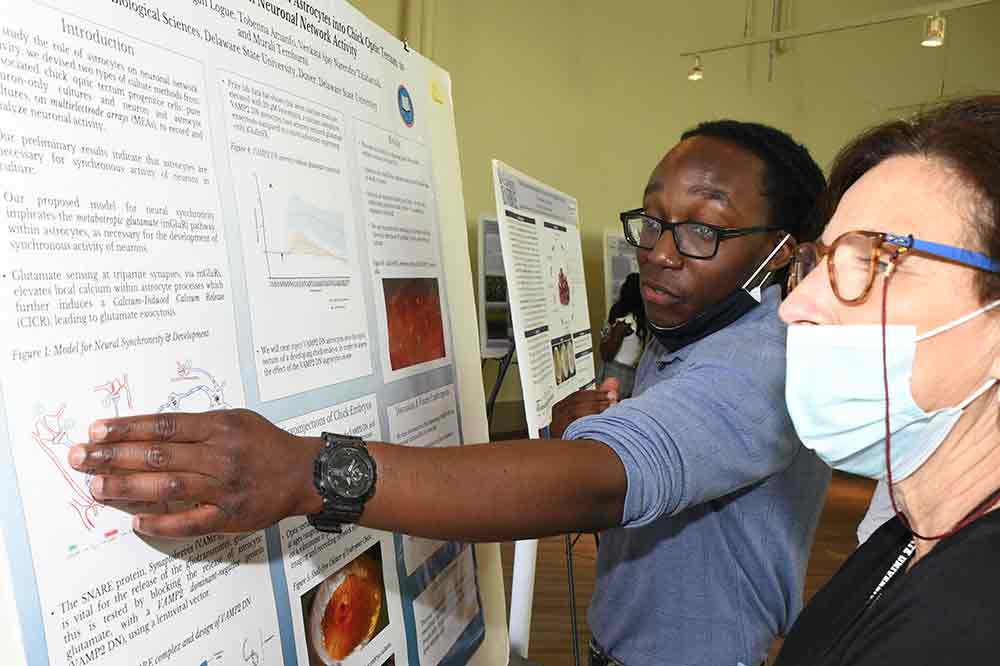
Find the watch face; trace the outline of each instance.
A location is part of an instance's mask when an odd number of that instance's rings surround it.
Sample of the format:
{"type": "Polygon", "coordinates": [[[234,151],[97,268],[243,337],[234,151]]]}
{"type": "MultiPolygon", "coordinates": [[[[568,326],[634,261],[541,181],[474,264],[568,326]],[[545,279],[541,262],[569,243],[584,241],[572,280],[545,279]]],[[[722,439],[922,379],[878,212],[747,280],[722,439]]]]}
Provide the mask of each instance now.
{"type": "Polygon", "coordinates": [[[370,490],[373,479],[373,467],[365,451],[354,447],[342,446],[333,451],[327,463],[326,470],[326,477],[329,487],[339,496],[350,499],[357,499],[362,497],[370,490]]]}

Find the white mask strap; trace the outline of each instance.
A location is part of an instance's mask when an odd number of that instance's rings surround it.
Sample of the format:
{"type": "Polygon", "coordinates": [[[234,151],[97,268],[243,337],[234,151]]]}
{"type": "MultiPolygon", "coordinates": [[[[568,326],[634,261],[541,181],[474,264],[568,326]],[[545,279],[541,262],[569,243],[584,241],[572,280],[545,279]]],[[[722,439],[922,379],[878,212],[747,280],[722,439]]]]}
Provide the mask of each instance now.
{"type": "Polygon", "coordinates": [[[957,406],[957,410],[963,410],[969,405],[981,396],[995,384],[999,381],[995,378],[992,378],[987,381],[969,397],[957,406]]]}
{"type": "Polygon", "coordinates": [[[945,324],[919,335],[915,338],[917,343],[957,327],[975,318],[1000,306],[1000,299],[999,299],[979,309],[953,321],[945,324]]]}
{"type": "MultiPolygon", "coordinates": [[[[761,263],[741,287],[742,289],[747,290],[748,287],[791,237],[790,234],[787,234],[781,241],[761,263]]],[[[760,295],[760,284],[758,287],[751,291],[747,291],[759,302],[763,299],[760,295]]],[[[762,282],[766,281],[771,274],[769,271],[762,282]]]]}

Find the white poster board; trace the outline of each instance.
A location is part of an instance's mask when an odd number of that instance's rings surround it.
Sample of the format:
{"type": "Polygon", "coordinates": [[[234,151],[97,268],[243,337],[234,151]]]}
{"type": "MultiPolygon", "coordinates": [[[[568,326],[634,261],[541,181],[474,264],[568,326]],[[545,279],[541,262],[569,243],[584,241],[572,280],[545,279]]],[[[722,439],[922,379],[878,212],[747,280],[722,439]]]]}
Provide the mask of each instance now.
{"type": "Polygon", "coordinates": [[[494,216],[481,216],[478,221],[478,276],[480,344],[483,358],[501,358],[509,351],[513,334],[511,323],[505,270],[498,223],[494,216]]]}
{"type": "MultiPolygon", "coordinates": [[[[577,203],[576,199],[519,172],[497,160],[492,161],[497,216],[525,408],[529,437],[539,438],[547,436],[554,404],[577,390],[594,385],[595,368],[586,292],[577,203]]],[[[526,658],[530,634],[537,540],[516,542],[511,593],[510,618],[511,650],[526,658]]]]}
{"type": "Polygon", "coordinates": [[[622,230],[605,232],[604,257],[605,309],[609,311],[611,307],[618,299],[621,286],[629,274],[638,272],[639,268],[636,248],[629,244],[625,238],[622,230]]]}
{"type": "Polygon", "coordinates": [[[502,250],[529,434],[534,438],[550,424],[552,405],[577,390],[593,384],[595,369],[576,199],[494,160],[493,171],[496,204],[502,250]]]}
{"type": "Polygon", "coordinates": [[[0,609],[16,608],[17,620],[0,628],[5,662],[55,666],[285,665],[424,666],[495,663],[506,655],[495,552],[457,544],[410,543],[405,537],[358,528],[323,536],[294,518],[261,533],[160,543],[133,534],[129,516],[94,503],[85,477],[66,465],[68,445],[85,440],[88,422],[111,415],[249,407],[297,434],[343,431],[424,447],[486,437],[476,346],[452,339],[452,321],[474,318],[448,75],[339,0],[234,3],[144,1],[124,2],[0,0],[0,216],[0,487],[2,542],[0,609]],[[372,593],[370,632],[332,646],[323,617],[353,575],[372,593]]]}

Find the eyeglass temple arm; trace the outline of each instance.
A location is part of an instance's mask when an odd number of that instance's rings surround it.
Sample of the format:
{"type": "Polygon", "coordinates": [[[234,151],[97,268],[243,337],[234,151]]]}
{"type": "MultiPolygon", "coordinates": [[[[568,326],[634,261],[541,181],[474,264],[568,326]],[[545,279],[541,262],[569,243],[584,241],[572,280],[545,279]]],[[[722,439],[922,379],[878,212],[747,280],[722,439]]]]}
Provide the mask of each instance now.
{"type": "Polygon", "coordinates": [[[1000,261],[996,261],[981,253],[935,242],[916,239],[911,235],[905,236],[886,234],[885,240],[890,243],[910,249],[934,255],[983,270],[995,273],[1000,273],[1000,261]]]}
{"type": "MultiPolygon", "coordinates": [[[[735,237],[758,233],[766,231],[780,231],[784,228],[775,226],[758,226],[741,229],[722,229],[715,227],[718,231],[720,237],[735,237]]],[[[704,225],[708,227],[713,225],[704,225]]]]}

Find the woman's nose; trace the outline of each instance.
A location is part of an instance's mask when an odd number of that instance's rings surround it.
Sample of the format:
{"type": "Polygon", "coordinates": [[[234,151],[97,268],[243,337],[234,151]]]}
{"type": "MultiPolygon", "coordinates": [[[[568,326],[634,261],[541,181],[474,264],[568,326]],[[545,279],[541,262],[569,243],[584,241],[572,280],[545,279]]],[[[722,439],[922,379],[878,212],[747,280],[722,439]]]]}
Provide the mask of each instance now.
{"type": "Polygon", "coordinates": [[[779,309],[779,316],[786,324],[831,324],[836,322],[836,309],[837,299],[833,292],[825,260],[819,263],[786,297],[779,309]]]}

